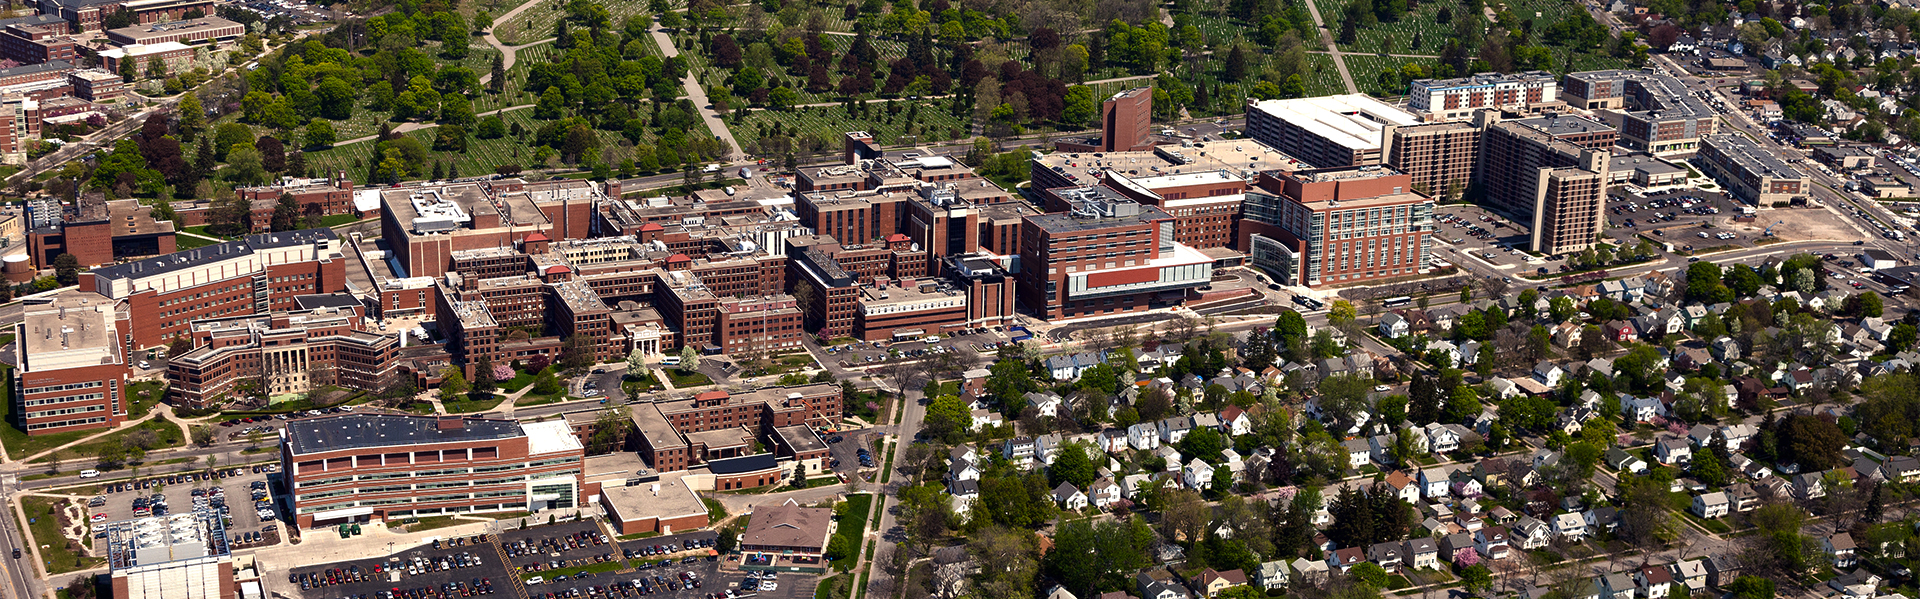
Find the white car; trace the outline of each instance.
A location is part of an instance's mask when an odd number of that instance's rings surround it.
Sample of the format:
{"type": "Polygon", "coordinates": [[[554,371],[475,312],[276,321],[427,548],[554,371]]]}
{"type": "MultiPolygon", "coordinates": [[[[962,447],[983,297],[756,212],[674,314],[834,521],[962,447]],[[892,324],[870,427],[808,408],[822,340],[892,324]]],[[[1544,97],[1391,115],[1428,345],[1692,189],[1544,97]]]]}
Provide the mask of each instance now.
{"type": "Polygon", "coordinates": [[[763,592],[771,592],[777,590],[777,583],[769,581],[760,583],[759,590],[763,592]]]}
{"type": "Polygon", "coordinates": [[[1390,390],[1390,387],[1386,385],[1377,385],[1373,388],[1375,392],[1386,392],[1390,390]]]}

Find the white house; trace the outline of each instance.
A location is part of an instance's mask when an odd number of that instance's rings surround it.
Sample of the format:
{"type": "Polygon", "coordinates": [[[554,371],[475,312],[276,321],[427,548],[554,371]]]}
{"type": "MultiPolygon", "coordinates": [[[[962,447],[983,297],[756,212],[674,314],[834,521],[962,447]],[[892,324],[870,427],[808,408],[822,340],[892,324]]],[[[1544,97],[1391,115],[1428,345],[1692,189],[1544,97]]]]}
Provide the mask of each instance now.
{"type": "Polygon", "coordinates": [[[1341,443],[1349,456],[1349,466],[1356,469],[1364,467],[1370,462],[1371,450],[1369,443],[1363,439],[1350,439],[1341,443]]]}
{"type": "Polygon", "coordinates": [[[1205,490],[1211,488],[1215,468],[1196,456],[1183,467],[1183,481],[1188,488],[1198,490],[1205,490]]]}
{"type": "Polygon", "coordinates": [[[1380,318],[1378,327],[1381,334],[1390,339],[1396,339],[1401,336],[1407,334],[1410,325],[1406,318],[1399,314],[1390,312],[1380,318]]]}
{"type": "Polygon", "coordinates": [[[1584,518],[1580,514],[1568,512],[1556,515],[1553,519],[1555,533],[1564,538],[1575,541],[1582,539],[1589,534],[1587,525],[1584,518]]]}
{"type": "Polygon", "coordinates": [[[1084,509],[1088,506],[1088,499],[1085,493],[1080,490],[1069,482],[1064,482],[1052,492],[1057,504],[1066,509],[1076,511],[1084,509]]]}
{"type": "Polygon", "coordinates": [[[1029,404],[1036,408],[1041,417],[1057,417],[1063,401],[1061,397],[1052,393],[1028,392],[1025,397],[1029,404]]]}
{"type": "Polygon", "coordinates": [[[1220,413],[1220,420],[1225,433],[1232,436],[1251,434],[1254,423],[1246,411],[1237,406],[1230,405],[1220,413]]]}
{"type": "Polygon", "coordinates": [[[1728,514],[1730,509],[1730,502],[1725,492],[1717,491],[1693,497],[1692,510],[1697,516],[1710,519],[1719,518],[1728,514]]]}
{"type": "Polygon", "coordinates": [[[1190,418],[1182,416],[1164,418],[1156,423],[1157,431],[1160,437],[1161,442],[1167,444],[1177,444],[1191,431],[1192,423],[1190,418]]]}
{"type": "Polygon", "coordinates": [[[1634,422],[1650,422],[1654,417],[1664,415],[1665,405],[1656,397],[1640,397],[1622,396],[1621,405],[1622,414],[1634,422]]]}
{"type": "Polygon", "coordinates": [[[1450,482],[1448,472],[1443,468],[1435,467],[1420,471],[1419,480],[1421,495],[1429,499],[1446,498],[1449,494],[1450,482]]]}
{"type": "Polygon", "coordinates": [[[1136,450],[1149,451],[1159,447],[1160,439],[1155,423],[1138,423],[1127,428],[1127,436],[1129,444],[1136,450]]]}
{"type": "Polygon", "coordinates": [[[1663,436],[1656,440],[1655,449],[1655,458],[1662,464],[1674,465],[1691,461],[1692,447],[1684,437],[1663,436]]]}

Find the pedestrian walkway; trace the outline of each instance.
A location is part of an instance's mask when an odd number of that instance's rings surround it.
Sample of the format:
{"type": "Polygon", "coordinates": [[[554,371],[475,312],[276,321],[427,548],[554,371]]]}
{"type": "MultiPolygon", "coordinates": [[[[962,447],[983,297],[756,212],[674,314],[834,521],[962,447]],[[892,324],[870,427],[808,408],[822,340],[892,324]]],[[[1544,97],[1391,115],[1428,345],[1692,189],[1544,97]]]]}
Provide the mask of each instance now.
{"type": "Polygon", "coordinates": [[[1325,23],[1315,2],[1309,2],[1305,3],[1316,26],[1316,32],[1342,79],[1348,93],[1359,93],[1358,88],[1344,60],[1343,54],[1339,49],[1325,23]]]}
{"type": "MultiPolygon", "coordinates": [[[[14,459],[10,456],[6,456],[8,461],[28,462],[72,447],[90,442],[112,434],[126,430],[155,418],[170,417],[172,413],[172,406],[165,404],[156,404],[147,416],[137,419],[124,422],[119,426],[109,429],[103,429],[97,433],[83,437],[77,440],[21,458],[14,459]]],[[[0,447],[0,452],[4,452],[4,448],[0,447]]]]}
{"type": "MultiPolygon", "coordinates": [[[[726,143],[730,150],[727,162],[739,162],[745,160],[745,154],[727,126],[713,109],[707,96],[696,78],[693,70],[689,69],[682,82],[686,95],[699,110],[700,116],[714,135],[726,143]]],[[[665,57],[674,57],[680,54],[664,27],[652,29],[653,38],[665,57]]]]}

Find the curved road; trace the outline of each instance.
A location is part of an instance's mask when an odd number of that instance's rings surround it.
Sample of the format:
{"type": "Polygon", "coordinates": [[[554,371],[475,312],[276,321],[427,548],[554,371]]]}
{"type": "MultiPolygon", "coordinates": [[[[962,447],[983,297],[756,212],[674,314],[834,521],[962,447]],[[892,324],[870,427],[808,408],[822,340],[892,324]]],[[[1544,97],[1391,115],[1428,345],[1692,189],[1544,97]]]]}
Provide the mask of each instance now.
{"type": "MultiPolygon", "coordinates": [[[[494,25],[487,28],[483,35],[485,41],[503,54],[503,70],[509,71],[515,66],[517,50],[546,41],[540,40],[516,46],[507,45],[500,42],[494,34],[495,27],[510,20],[522,12],[539,4],[543,0],[530,0],[495,19],[494,25]]],[[[493,74],[489,72],[481,77],[479,80],[482,85],[489,83],[493,74]]]]}

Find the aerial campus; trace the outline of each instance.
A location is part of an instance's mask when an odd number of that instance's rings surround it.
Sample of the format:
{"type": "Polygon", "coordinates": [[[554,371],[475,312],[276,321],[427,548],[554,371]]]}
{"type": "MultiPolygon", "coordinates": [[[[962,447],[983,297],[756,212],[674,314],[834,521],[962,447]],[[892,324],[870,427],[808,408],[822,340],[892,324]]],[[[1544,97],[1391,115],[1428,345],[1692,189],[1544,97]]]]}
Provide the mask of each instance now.
{"type": "Polygon", "coordinates": [[[5,599],[683,599],[1711,598],[1920,598],[1920,145],[1920,4],[1750,0],[1288,0],[1222,3],[670,0],[36,0],[0,13],[0,485],[0,585],[5,599]]]}

